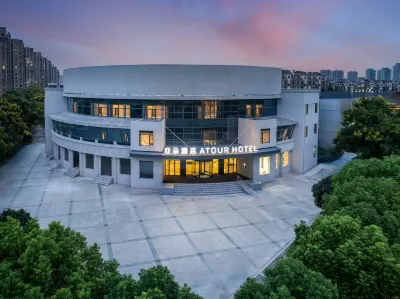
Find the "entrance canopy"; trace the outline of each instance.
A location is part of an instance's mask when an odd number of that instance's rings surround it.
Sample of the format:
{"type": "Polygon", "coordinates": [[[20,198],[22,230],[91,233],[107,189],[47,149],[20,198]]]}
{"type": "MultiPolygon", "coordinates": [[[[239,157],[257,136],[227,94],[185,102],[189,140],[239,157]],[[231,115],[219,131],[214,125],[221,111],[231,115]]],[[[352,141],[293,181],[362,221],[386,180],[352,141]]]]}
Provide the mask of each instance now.
{"type": "Polygon", "coordinates": [[[229,147],[225,146],[210,146],[194,147],[172,146],[166,146],[163,152],[137,151],[130,151],[130,156],[133,157],[161,158],[166,159],[191,159],[207,161],[213,158],[217,158],[221,159],[233,157],[239,157],[258,156],[267,154],[270,155],[281,152],[281,149],[277,147],[270,147],[256,150],[254,146],[245,146],[236,144],[229,147]]]}

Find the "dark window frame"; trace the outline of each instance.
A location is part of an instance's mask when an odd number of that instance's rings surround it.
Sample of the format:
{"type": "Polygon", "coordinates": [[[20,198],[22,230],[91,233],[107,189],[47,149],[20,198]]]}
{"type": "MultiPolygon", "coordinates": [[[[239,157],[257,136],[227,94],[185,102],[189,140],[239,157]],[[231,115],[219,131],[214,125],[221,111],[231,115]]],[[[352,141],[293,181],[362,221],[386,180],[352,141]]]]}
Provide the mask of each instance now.
{"type": "Polygon", "coordinates": [[[85,158],[86,162],[85,160],[85,168],[90,169],[94,169],[94,155],[92,154],[84,154],[86,155],[85,158]],[[88,163],[88,157],[92,157],[89,160],[90,162],[88,163]]]}
{"type": "Polygon", "coordinates": [[[149,179],[153,179],[154,177],[154,161],[139,161],[139,177],[142,178],[149,179]],[[150,172],[147,173],[144,168],[146,167],[146,164],[148,168],[151,164],[151,175],[150,172]]]}
{"type": "Polygon", "coordinates": [[[139,146],[153,146],[154,144],[154,131],[139,131],[139,146]],[[144,142],[142,142],[142,136],[148,136],[148,144],[144,144],[144,142]]]}
{"type": "Polygon", "coordinates": [[[127,175],[131,175],[131,159],[129,158],[120,158],[120,174],[127,175]]]}
{"type": "Polygon", "coordinates": [[[260,144],[270,143],[271,141],[271,132],[269,128],[267,129],[261,129],[260,132],[260,144]],[[268,141],[264,140],[264,133],[265,133],[268,132],[268,141]]]}

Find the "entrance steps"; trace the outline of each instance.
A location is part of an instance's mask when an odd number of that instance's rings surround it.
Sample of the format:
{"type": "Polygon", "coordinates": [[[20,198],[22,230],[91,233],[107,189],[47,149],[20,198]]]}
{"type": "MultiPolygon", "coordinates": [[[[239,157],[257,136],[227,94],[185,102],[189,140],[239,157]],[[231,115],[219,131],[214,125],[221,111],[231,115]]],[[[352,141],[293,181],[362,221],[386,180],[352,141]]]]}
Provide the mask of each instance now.
{"type": "Polygon", "coordinates": [[[107,186],[113,183],[113,177],[111,176],[107,176],[101,175],[103,176],[99,176],[92,182],[94,183],[102,185],[106,185],[107,186]]]}
{"type": "Polygon", "coordinates": [[[232,194],[237,194],[244,193],[243,188],[236,182],[214,183],[187,184],[174,184],[173,193],[174,195],[195,196],[221,195],[232,194]]]}
{"type": "Polygon", "coordinates": [[[60,167],[61,163],[61,161],[59,160],[53,160],[50,164],[51,169],[56,169],[60,167]]]}
{"type": "Polygon", "coordinates": [[[67,170],[67,171],[63,174],[72,178],[74,178],[78,176],[79,176],[80,173],[79,168],[71,168],[67,170]]]}

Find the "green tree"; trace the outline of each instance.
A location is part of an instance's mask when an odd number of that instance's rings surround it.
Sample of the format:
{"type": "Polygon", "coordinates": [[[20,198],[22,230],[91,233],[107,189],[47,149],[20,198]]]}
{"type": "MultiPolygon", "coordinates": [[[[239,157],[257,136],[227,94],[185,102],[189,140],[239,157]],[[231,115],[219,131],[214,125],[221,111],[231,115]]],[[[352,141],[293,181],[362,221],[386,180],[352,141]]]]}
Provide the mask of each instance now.
{"type": "Polygon", "coordinates": [[[261,283],[256,282],[255,279],[248,279],[235,294],[235,299],[247,299],[270,298],[295,298],[299,299],[306,298],[325,299],[338,298],[338,290],[332,283],[321,274],[306,268],[304,264],[300,261],[292,258],[283,258],[278,262],[274,268],[267,268],[264,270],[265,280],[261,283]]]}
{"type": "Polygon", "coordinates": [[[338,131],[337,136],[333,141],[337,149],[355,153],[361,158],[373,158],[371,157],[381,158],[388,155],[400,153],[400,112],[397,110],[393,110],[393,105],[380,96],[369,98],[362,98],[357,101],[352,109],[348,110],[343,113],[342,122],[343,127],[338,131]]]}
{"type": "Polygon", "coordinates": [[[307,268],[321,273],[338,286],[340,298],[396,298],[400,293],[400,274],[399,245],[390,246],[387,239],[380,228],[374,225],[362,227],[361,221],[348,216],[334,215],[325,217],[319,216],[310,227],[303,222],[295,228],[296,238],[293,246],[289,249],[288,256],[301,260],[307,268]]]}
{"type": "Polygon", "coordinates": [[[320,208],[321,208],[324,202],[323,199],[323,195],[328,194],[332,194],[333,190],[332,183],[332,176],[329,176],[321,180],[312,186],[312,191],[314,199],[315,205],[320,208]]]}
{"type": "Polygon", "coordinates": [[[103,261],[98,244],[88,246],[83,235],[63,226],[58,222],[51,223],[47,229],[40,229],[36,219],[30,219],[24,228],[18,220],[7,215],[6,221],[0,222],[0,298],[14,298],[89,299],[120,299],[147,298],[170,298],[193,299],[201,298],[193,293],[187,286],[181,287],[175,282],[174,278],[167,268],[160,266],[141,271],[139,280],[135,281],[131,276],[120,274],[117,269],[119,264],[115,261],[103,261]]]}
{"type": "Polygon", "coordinates": [[[4,222],[7,221],[7,217],[9,216],[15,219],[17,219],[22,227],[26,227],[28,223],[31,218],[30,213],[22,209],[18,210],[7,209],[0,213],[0,222],[4,222]]]}
{"type": "Polygon", "coordinates": [[[0,161],[3,161],[4,159],[9,157],[16,152],[18,148],[22,145],[23,141],[31,135],[29,129],[25,123],[22,118],[22,110],[17,104],[8,102],[8,101],[0,98],[0,161]]]}

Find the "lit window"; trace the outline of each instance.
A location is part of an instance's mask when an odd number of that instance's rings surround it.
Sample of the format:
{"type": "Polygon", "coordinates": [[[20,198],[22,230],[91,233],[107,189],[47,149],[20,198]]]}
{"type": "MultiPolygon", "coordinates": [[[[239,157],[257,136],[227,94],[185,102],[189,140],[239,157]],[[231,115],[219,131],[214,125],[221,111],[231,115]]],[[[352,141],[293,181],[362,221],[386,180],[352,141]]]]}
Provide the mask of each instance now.
{"type": "Polygon", "coordinates": [[[308,106],[310,105],[306,104],[305,105],[305,111],[307,115],[308,113],[308,106]]]}
{"type": "Polygon", "coordinates": [[[307,137],[308,135],[308,126],[306,126],[304,130],[304,136],[307,137]]]}
{"type": "Polygon", "coordinates": [[[270,141],[270,129],[263,129],[261,130],[260,131],[260,144],[267,143],[271,142],[270,141]]]}
{"type": "Polygon", "coordinates": [[[73,112],[76,113],[78,112],[78,108],[77,103],[78,105],[77,101],[74,101],[73,104],[73,112]]]}
{"type": "Polygon", "coordinates": [[[147,131],[141,131],[139,132],[140,146],[153,146],[154,142],[153,136],[153,132],[147,131]]]}
{"type": "Polygon", "coordinates": [[[95,115],[98,116],[107,116],[107,104],[100,104],[96,103],[95,106],[95,115]]]}
{"type": "Polygon", "coordinates": [[[276,154],[276,169],[280,168],[279,167],[279,154],[276,154]]]}
{"type": "Polygon", "coordinates": [[[4,66],[3,64],[2,69],[5,70],[6,68],[5,64],[4,66]]]}
{"type": "Polygon", "coordinates": [[[288,165],[289,163],[289,152],[283,152],[282,155],[282,167],[284,167],[288,165]]]}
{"type": "Polygon", "coordinates": [[[248,104],[246,106],[246,117],[251,117],[252,116],[251,113],[252,115],[251,110],[251,106],[252,105],[248,104]]]}
{"type": "Polygon", "coordinates": [[[216,130],[203,130],[203,145],[216,145],[216,130]]]}
{"type": "Polygon", "coordinates": [[[129,142],[129,137],[127,133],[124,133],[123,136],[124,141],[129,142]]]}
{"type": "Polygon", "coordinates": [[[150,106],[146,106],[147,112],[146,114],[147,118],[154,119],[159,119],[164,118],[164,107],[160,105],[148,105],[150,106]]]}
{"type": "Polygon", "coordinates": [[[101,139],[104,140],[106,139],[106,132],[102,131],[104,132],[101,132],[101,139]]]}
{"type": "Polygon", "coordinates": [[[213,119],[217,118],[217,102],[215,101],[204,101],[205,115],[204,114],[205,119],[213,119]]]}
{"type": "Polygon", "coordinates": [[[263,104],[256,104],[256,117],[259,117],[263,116],[263,104]]]}
{"type": "Polygon", "coordinates": [[[260,160],[260,175],[270,174],[270,158],[269,156],[267,157],[261,157],[260,160]]]}
{"type": "Polygon", "coordinates": [[[180,176],[180,160],[165,160],[165,175],[176,176],[180,176]]]}

